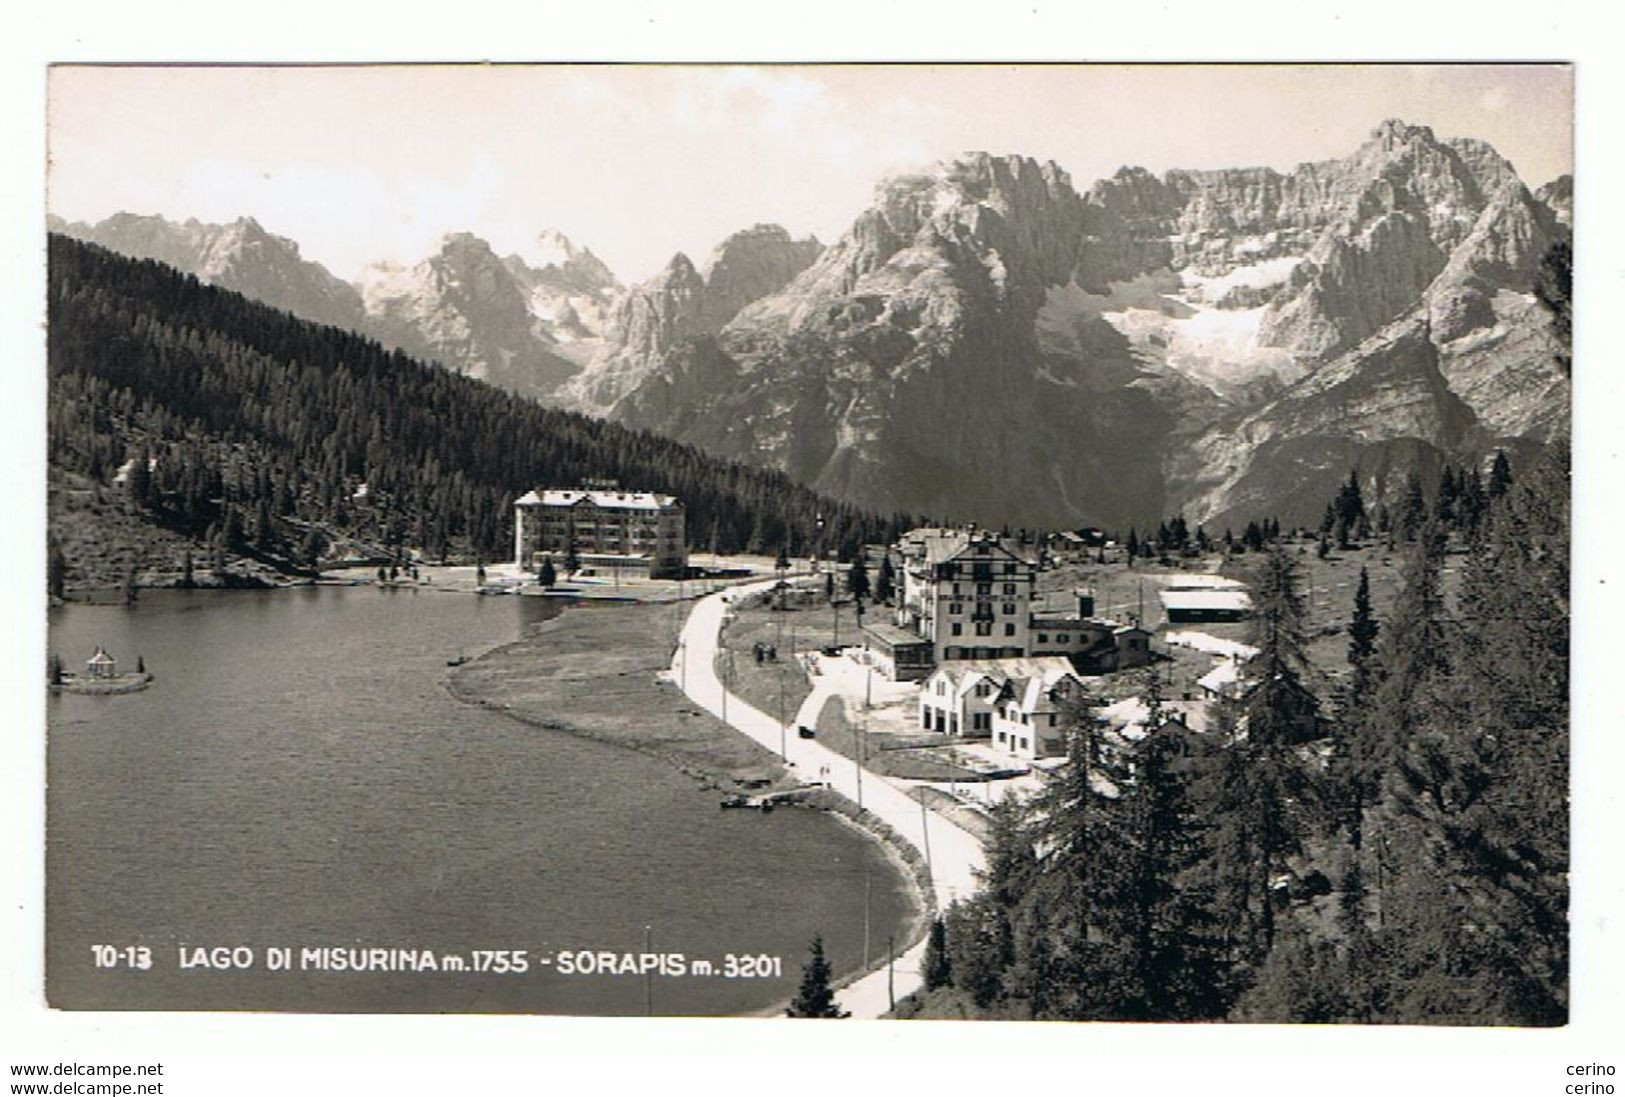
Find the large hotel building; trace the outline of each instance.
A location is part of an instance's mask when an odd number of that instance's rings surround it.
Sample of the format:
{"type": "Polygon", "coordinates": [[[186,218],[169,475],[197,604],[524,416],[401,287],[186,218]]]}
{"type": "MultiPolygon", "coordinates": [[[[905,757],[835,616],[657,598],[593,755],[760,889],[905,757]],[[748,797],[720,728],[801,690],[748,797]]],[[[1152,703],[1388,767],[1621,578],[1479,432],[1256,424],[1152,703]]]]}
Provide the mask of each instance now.
{"type": "Polygon", "coordinates": [[[572,552],[580,568],[646,575],[653,578],[685,576],[687,564],[683,505],[673,496],[644,492],[631,492],[612,487],[531,490],[515,502],[515,558],[522,571],[535,571],[546,557],[561,571],[572,552]]]}
{"type": "Polygon", "coordinates": [[[1016,544],[986,531],[969,528],[920,528],[905,534],[891,550],[901,581],[894,622],[865,625],[870,649],[894,679],[922,679],[938,666],[965,660],[984,661],[1064,656],[1084,673],[1097,674],[1144,664],[1150,660],[1149,633],[1136,625],[1096,617],[1093,594],[1081,591],[1057,607],[1036,591],[1038,565],[1016,544]]]}

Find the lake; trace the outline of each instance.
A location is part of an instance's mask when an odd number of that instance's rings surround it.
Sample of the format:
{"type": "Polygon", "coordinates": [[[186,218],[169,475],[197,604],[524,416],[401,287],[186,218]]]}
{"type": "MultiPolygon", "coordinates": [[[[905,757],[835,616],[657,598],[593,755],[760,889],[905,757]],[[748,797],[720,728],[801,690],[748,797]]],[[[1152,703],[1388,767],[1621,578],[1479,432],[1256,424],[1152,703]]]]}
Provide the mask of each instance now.
{"type": "Polygon", "coordinates": [[[648,756],[529,725],[453,700],[443,688],[448,659],[516,640],[530,627],[566,609],[554,600],[336,586],[274,591],[147,591],[133,608],[72,605],[51,610],[49,648],[73,671],[101,644],[130,670],[139,655],[157,679],[147,691],[120,696],[54,695],[48,703],[47,966],[49,1000],[59,1008],[485,1012],[735,1014],[766,1009],[794,994],[811,936],[821,932],[837,972],[857,967],[863,953],[866,891],[874,955],[912,913],[907,885],[877,845],[830,815],[808,810],[718,811],[717,794],[648,756]],[[694,974],[696,960],[724,967],[727,955],[753,958],[767,978],[694,974]],[[356,950],[385,949],[384,971],[333,970],[356,950]],[[661,969],[641,970],[646,934],[661,969]],[[277,949],[289,949],[286,970],[268,970],[277,949]],[[449,971],[448,957],[486,970],[449,971]]]}

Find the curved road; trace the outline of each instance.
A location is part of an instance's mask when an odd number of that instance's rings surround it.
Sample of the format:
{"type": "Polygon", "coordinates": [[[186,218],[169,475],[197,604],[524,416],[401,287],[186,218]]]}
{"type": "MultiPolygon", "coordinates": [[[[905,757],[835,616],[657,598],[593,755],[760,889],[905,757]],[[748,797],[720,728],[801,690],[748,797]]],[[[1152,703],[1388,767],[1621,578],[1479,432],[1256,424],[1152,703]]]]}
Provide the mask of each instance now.
{"type": "MultiPolygon", "coordinates": [[[[714,667],[728,602],[772,587],[771,581],[727,589],[697,601],[683,628],[672,660],[671,675],[690,699],[775,754],[783,742],[787,761],[798,775],[818,774],[827,766],[830,786],[853,801],[860,803],[929,857],[938,910],[975,892],[975,873],[984,863],[979,840],[944,817],[921,809],[920,802],[884,777],[864,769],[860,779],[856,763],[817,742],[785,733],[779,722],[732,693],[726,695],[714,667]]],[[[836,997],[854,1017],[879,1017],[890,1007],[885,966],[841,988],[836,997]]],[[[896,959],[893,976],[896,998],[920,987],[919,967],[926,946],[924,937],[896,959]]],[[[803,708],[800,722],[812,725],[829,692],[815,687],[803,708]]]]}

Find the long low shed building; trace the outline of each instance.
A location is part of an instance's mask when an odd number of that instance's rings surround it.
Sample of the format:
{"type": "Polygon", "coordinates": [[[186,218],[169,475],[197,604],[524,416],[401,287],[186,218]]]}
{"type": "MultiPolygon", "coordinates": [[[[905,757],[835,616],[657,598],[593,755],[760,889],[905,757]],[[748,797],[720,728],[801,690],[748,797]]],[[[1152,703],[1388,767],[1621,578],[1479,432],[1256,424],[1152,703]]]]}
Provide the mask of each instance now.
{"type": "Polygon", "coordinates": [[[1171,623],[1235,621],[1245,619],[1253,607],[1249,595],[1242,588],[1193,588],[1171,587],[1161,591],[1160,596],[1167,620],[1171,623]]]}

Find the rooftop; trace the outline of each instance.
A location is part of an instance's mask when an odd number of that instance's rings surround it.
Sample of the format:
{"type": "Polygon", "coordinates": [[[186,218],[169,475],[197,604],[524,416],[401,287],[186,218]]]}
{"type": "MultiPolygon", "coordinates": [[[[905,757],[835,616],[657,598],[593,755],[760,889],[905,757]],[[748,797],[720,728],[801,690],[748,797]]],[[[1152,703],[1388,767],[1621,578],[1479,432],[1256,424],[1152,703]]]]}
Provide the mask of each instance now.
{"type": "Polygon", "coordinates": [[[930,647],[932,642],[907,629],[884,621],[864,622],[863,631],[873,636],[882,643],[892,647],[915,645],[930,647]]]}
{"type": "Polygon", "coordinates": [[[544,506],[555,507],[574,506],[584,502],[607,509],[657,510],[679,504],[674,496],[649,492],[631,492],[612,489],[544,489],[539,493],[533,489],[516,501],[515,506],[544,506]]]}
{"type": "Polygon", "coordinates": [[[1248,611],[1252,608],[1250,597],[1244,589],[1200,589],[1166,588],[1159,593],[1165,609],[1248,611]]]}

